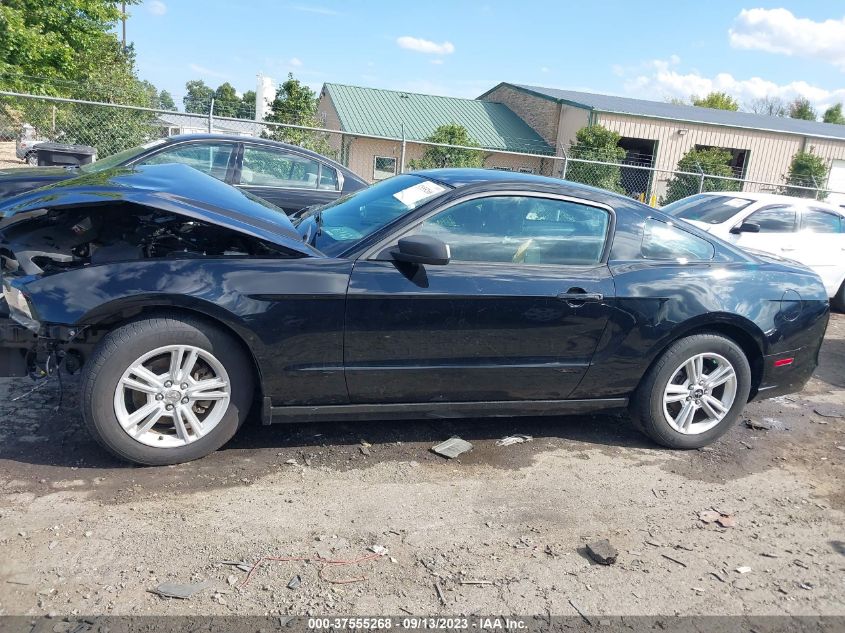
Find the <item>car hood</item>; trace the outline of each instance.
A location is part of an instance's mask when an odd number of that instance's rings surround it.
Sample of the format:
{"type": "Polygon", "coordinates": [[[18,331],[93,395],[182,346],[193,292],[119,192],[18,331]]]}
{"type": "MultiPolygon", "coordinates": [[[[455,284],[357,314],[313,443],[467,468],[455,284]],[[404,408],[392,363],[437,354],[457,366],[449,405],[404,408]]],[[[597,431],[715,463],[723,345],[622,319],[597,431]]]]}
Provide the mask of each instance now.
{"type": "Polygon", "coordinates": [[[310,256],[319,256],[319,252],[303,242],[284,212],[271,204],[183,164],[166,164],[132,167],[118,167],[61,181],[0,201],[0,230],[36,211],[53,208],[103,204],[124,201],[181,215],[231,229],[310,256]]]}
{"type": "Polygon", "coordinates": [[[0,200],[24,192],[55,182],[73,178],[79,174],[78,170],[61,167],[44,167],[36,168],[20,167],[0,170],[0,200]]]}

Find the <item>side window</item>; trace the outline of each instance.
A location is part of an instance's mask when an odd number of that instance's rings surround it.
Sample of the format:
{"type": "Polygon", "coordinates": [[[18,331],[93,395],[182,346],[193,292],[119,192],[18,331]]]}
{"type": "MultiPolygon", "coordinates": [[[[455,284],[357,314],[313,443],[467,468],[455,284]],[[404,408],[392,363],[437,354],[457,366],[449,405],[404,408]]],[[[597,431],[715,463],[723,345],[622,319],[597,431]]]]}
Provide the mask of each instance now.
{"type": "Polygon", "coordinates": [[[234,147],[233,143],[189,143],[178,145],[172,148],[166,149],[138,163],[144,165],[149,165],[171,163],[183,163],[214,177],[220,180],[225,179],[229,163],[234,147]]]}
{"type": "Polygon", "coordinates": [[[326,165],[322,165],[321,167],[318,189],[325,190],[330,190],[334,191],[338,190],[338,176],[336,170],[326,165]]]}
{"type": "Polygon", "coordinates": [[[675,225],[651,218],[645,220],[642,247],[643,258],[657,260],[704,261],[712,259],[715,254],[715,248],[709,241],[691,234],[675,225]]]}
{"type": "Polygon", "coordinates": [[[320,162],[304,157],[269,148],[246,145],[244,148],[240,184],[251,186],[268,186],[273,187],[317,189],[320,169],[320,162]]]}
{"type": "Polygon", "coordinates": [[[517,196],[501,196],[480,198],[458,204],[423,222],[416,228],[416,232],[434,236],[449,244],[453,261],[485,262],[517,264],[586,265],[600,263],[607,236],[610,216],[607,210],[573,202],[542,198],[517,196]]]}
{"type": "Polygon", "coordinates": [[[760,226],[760,233],[786,233],[795,231],[796,217],[796,212],[794,208],[784,206],[780,207],[772,207],[760,210],[750,215],[745,221],[746,222],[757,224],[760,226]]]}
{"type": "Polygon", "coordinates": [[[808,209],[803,212],[802,227],[803,230],[811,233],[842,233],[842,220],[841,216],[833,212],[819,209],[808,209]]]}

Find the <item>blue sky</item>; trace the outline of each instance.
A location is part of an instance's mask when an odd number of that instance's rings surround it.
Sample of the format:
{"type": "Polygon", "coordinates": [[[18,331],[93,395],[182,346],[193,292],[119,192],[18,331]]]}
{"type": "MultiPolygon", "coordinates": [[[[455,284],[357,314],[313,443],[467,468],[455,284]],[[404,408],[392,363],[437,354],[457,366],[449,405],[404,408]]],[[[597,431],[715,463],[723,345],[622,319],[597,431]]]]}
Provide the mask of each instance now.
{"type": "Polygon", "coordinates": [[[470,2],[430,0],[409,2],[306,0],[148,0],[131,8],[127,38],[135,43],[140,76],[171,92],[180,103],[186,80],[198,78],[214,87],[227,80],[240,91],[254,89],[259,71],[280,81],[290,72],[317,91],[324,81],[473,98],[502,81],[657,99],[725,90],[744,103],[767,94],[789,99],[802,92],[820,107],[845,99],[845,4],[826,0],[728,2],[723,0],[705,2],[555,1],[489,1],[470,2]]]}

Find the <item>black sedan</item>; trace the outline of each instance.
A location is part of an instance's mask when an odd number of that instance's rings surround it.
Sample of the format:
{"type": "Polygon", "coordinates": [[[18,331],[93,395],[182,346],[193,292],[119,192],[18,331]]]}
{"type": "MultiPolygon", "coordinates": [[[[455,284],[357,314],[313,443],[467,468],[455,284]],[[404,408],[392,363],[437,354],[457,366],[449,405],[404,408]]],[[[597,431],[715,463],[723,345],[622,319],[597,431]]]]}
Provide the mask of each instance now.
{"type": "Polygon", "coordinates": [[[115,167],[126,167],[170,163],[184,163],[202,172],[267,200],[291,214],[309,206],[326,204],[343,195],[365,188],[367,183],[348,169],[324,156],[297,146],[270,140],[237,136],[206,134],[169,136],[113,155],[91,164],[78,167],[43,167],[26,169],[22,168],[0,170],[0,200],[41,186],[87,174],[103,172],[115,167]]]}
{"type": "Polygon", "coordinates": [[[813,373],[828,318],[827,294],[818,276],[800,265],[773,257],[742,252],[708,234],[625,197],[563,181],[522,174],[481,170],[435,170],[399,175],[292,221],[235,189],[183,165],[159,165],[102,172],[19,196],[0,205],[0,249],[4,303],[0,374],[45,377],[58,371],[82,369],[81,409],[85,423],[96,439],[118,456],[142,464],[170,464],[202,457],[228,442],[253,407],[265,423],[322,420],[414,419],[449,416],[553,415],[630,408],[633,423],[663,446],[693,449],[714,441],[736,421],[747,401],[799,391],[813,373]]]}

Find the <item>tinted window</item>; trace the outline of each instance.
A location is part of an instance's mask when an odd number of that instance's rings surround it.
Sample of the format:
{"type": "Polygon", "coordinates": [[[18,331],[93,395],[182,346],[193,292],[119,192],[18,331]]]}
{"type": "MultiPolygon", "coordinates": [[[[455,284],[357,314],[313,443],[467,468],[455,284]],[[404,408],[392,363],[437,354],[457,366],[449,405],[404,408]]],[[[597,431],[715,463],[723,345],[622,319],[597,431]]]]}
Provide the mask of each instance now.
{"type": "Polygon", "coordinates": [[[755,212],[744,221],[759,225],[761,233],[783,233],[795,231],[796,213],[795,209],[788,207],[771,207],[755,212]]]}
{"type": "Polygon", "coordinates": [[[225,180],[230,158],[234,148],[234,144],[228,143],[192,143],[188,144],[182,144],[164,150],[138,163],[144,165],[174,163],[181,163],[186,164],[202,172],[221,180],[225,180]]]}
{"type": "Polygon", "coordinates": [[[648,259],[663,260],[688,260],[699,261],[712,259],[716,253],[713,245],[705,239],[697,237],[673,224],[650,218],[645,221],[642,248],[642,256],[648,259]]]}
{"type": "Polygon", "coordinates": [[[803,230],[814,233],[841,233],[841,217],[837,214],[827,211],[815,209],[807,209],[803,215],[802,226],[803,230]]]}
{"type": "Polygon", "coordinates": [[[452,261],[464,261],[524,264],[588,265],[600,262],[605,243],[610,214],[605,210],[573,202],[532,197],[503,196],[480,198],[458,204],[422,223],[414,232],[435,236],[450,245],[452,261]]]}
{"type": "Polygon", "coordinates": [[[244,146],[240,184],[250,186],[265,186],[291,188],[302,188],[317,189],[320,165],[317,161],[304,157],[268,148],[244,146]]]}
{"type": "Polygon", "coordinates": [[[719,224],[728,220],[741,210],[751,204],[752,200],[730,196],[708,195],[699,194],[682,199],[665,206],[661,210],[665,213],[681,219],[704,222],[710,224],[719,224]]]}

